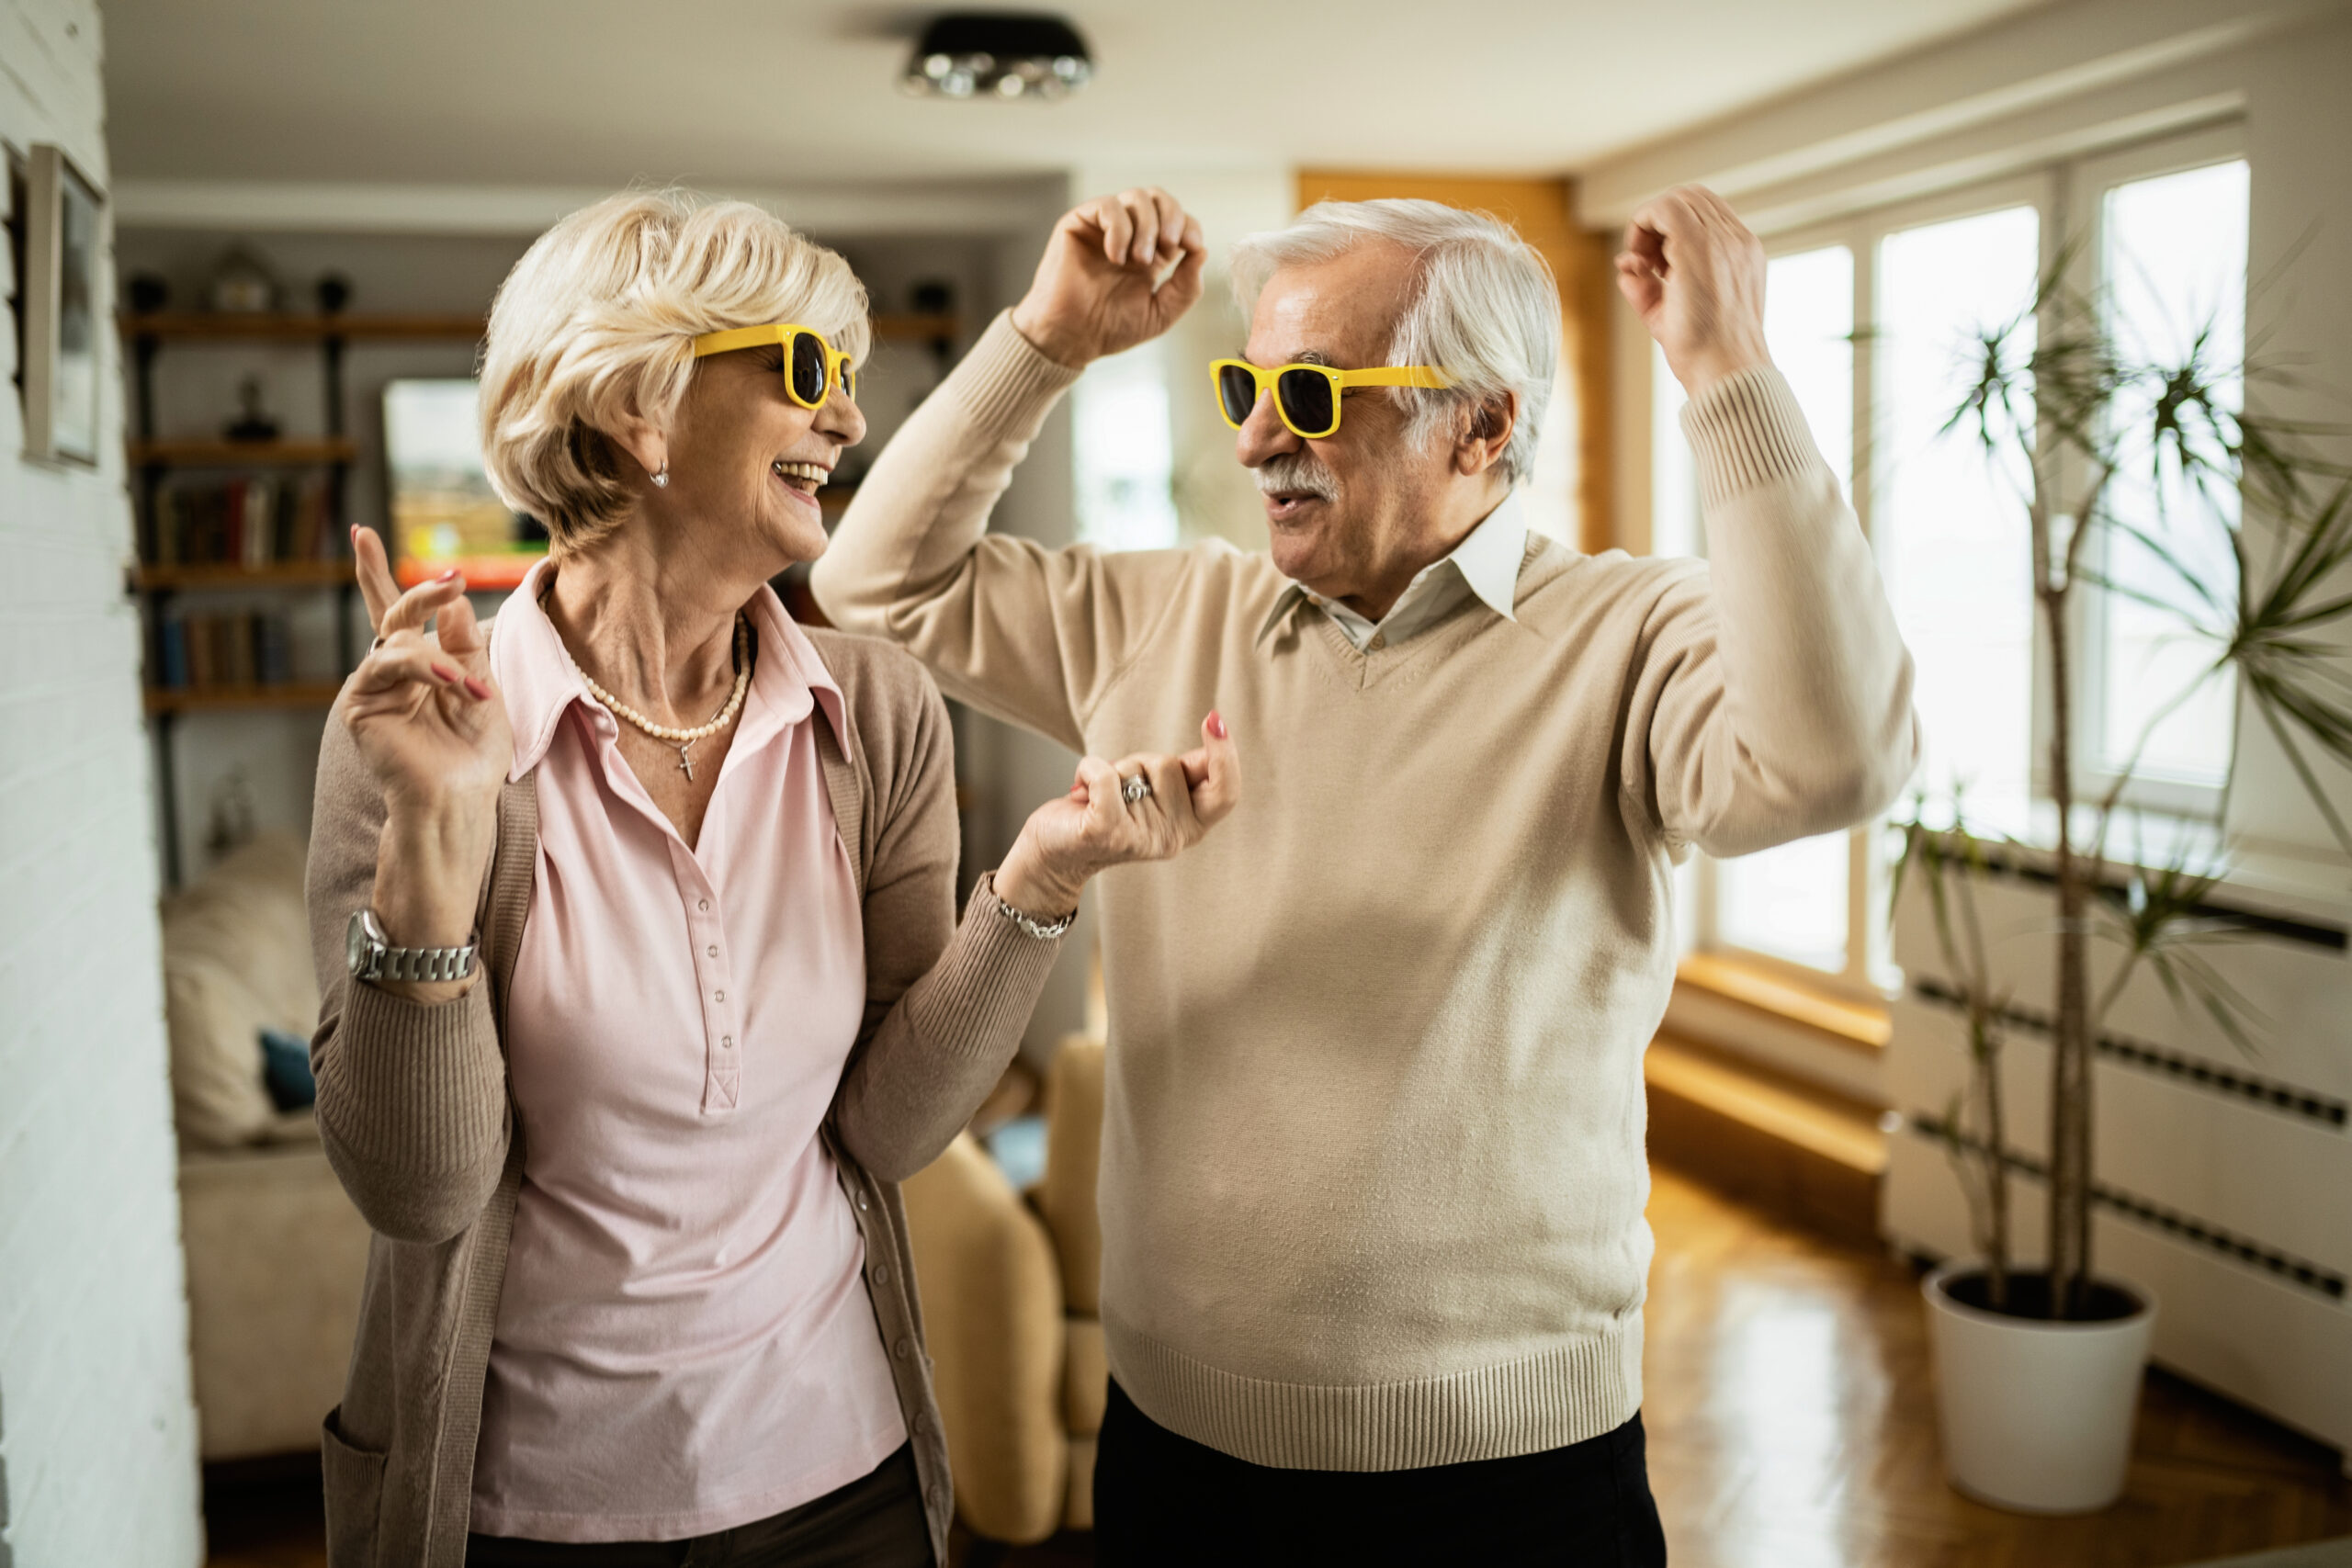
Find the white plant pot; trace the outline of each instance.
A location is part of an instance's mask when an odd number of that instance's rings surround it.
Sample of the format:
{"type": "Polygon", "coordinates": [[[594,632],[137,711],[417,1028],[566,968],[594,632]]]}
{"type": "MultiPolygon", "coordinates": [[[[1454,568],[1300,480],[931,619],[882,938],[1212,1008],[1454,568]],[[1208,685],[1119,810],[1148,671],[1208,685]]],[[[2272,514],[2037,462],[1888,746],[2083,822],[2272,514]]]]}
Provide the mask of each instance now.
{"type": "Polygon", "coordinates": [[[2139,1310],[2123,1318],[2086,1324],[2017,1317],[1978,1310],[1950,1296],[1946,1281],[1982,1269],[1974,1261],[1954,1261],[1934,1270],[1923,1281],[1937,1385],[1939,1421],[1949,1480],[1955,1488],[1987,1504],[2018,1512],[2058,1515],[2094,1512],[2113,1504],[2123,1489],[2136,1411],[2156,1310],[2154,1299],[2143,1288],[2111,1279],[2101,1281],[2135,1299],[2139,1310]]]}

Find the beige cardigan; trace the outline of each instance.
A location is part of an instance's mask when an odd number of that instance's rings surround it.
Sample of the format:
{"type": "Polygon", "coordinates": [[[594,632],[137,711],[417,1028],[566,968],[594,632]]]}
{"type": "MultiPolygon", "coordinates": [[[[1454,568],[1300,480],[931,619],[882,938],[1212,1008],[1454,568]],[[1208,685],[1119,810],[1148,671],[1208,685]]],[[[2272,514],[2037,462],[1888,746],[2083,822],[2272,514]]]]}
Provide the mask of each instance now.
{"type": "MultiPolygon", "coordinates": [[[[370,897],[385,807],[336,705],[322,744],[307,889],[322,1013],[311,1052],[318,1080],[318,1121],[328,1157],[374,1235],[345,1400],[324,1421],[322,1454],[330,1562],[336,1568],[407,1564],[463,1568],[482,1388],[526,1155],[509,1096],[500,1022],[534,884],[537,809],[532,774],[509,782],[500,796],[497,843],[477,916],[488,982],[447,1003],[424,1006],[347,979],[345,924],[370,897]]],[[[1030,938],[995,914],[984,886],[956,922],[953,895],[958,852],[950,729],[938,694],[912,658],[870,639],[819,631],[808,634],[844,697],[847,735],[819,725],[820,752],[834,813],[862,890],[868,994],[864,1021],[823,1133],[864,1238],[869,1292],[916,1457],[936,1559],[944,1563],[953,1497],[898,1186],[944,1149],[1010,1061],[1060,944],[1030,938]]]]}

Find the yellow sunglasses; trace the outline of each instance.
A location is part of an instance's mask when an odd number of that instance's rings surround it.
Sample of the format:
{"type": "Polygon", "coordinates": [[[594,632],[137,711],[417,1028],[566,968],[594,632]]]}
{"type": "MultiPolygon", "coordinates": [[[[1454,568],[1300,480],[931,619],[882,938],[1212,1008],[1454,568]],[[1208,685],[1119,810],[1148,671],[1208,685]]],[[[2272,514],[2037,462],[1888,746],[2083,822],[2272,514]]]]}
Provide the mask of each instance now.
{"type": "Polygon", "coordinates": [[[797,405],[813,411],[821,408],[835,384],[852,401],[855,401],[857,373],[846,352],[835,350],[820,333],[797,324],[775,323],[725,330],[697,335],[691,341],[694,357],[773,344],[783,345],[786,391],[797,405]]]}
{"type": "Polygon", "coordinates": [[[1304,439],[1320,439],[1333,434],[1340,425],[1342,391],[1352,387],[1402,387],[1444,389],[1453,384],[1441,370],[1427,367],[1392,367],[1344,371],[1317,364],[1294,363],[1268,368],[1239,359],[1213,360],[1211,372],[1220,411],[1230,426],[1240,429],[1272,381],[1276,410],[1284,425],[1304,439]]]}

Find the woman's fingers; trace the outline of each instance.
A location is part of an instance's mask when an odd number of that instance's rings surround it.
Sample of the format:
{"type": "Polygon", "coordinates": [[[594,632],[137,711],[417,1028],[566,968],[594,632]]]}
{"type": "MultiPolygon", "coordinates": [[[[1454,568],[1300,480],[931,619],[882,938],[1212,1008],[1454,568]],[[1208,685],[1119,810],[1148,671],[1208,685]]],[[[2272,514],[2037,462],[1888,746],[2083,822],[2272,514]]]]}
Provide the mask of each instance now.
{"type": "Polygon", "coordinates": [[[379,627],[385,615],[400,596],[400,590],[390,570],[380,536],[374,530],[355,525],[350,530],[356,581],[366,604],[371,627],[379,627]]]}
{"type": "Polygon", "coordinates": [[[481,677],[488,674],[487,646],[470,600],[462,592],[439,610],[435,623],[435,637],[444,651],[462,663],[468,672],[481,677]]]}
{"type": "Polygon", "coordinates": [[[1124,804],[1120,796],[1121,778],[1113,765],[1101,758],[1087,756],[1079,762],[1079,782],[1085,791],[1086,818],[1089,832],[1106,835],[1114,830],[1120,823],[1124,804]]]}
{"type": "Polygon", "coordinates": [[[356,697],[374,697],[394,693],[405,687],[445,688],[462,694],[470,702],[487,702],[492,690],[486,682],[470,675],[454,660],[421,639],[406,639],[377,649],[360,663],[354,675],[352,689],[356,697]]]}

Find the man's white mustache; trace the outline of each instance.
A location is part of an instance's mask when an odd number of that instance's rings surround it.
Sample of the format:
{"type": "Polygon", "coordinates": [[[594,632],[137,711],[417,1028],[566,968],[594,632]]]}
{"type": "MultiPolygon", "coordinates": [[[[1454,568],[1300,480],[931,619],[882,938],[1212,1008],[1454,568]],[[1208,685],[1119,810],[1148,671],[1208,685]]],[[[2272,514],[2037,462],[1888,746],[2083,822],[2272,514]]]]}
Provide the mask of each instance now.
{"type": "Polygon", "coordinates": [[[1263,494],[1306,494],[1326,502],[1337,500],[1338,487],[1335,476],[1311,454],[1295,453],[1273,456],[1255,470],[1256,482],[1263,494]]]}

